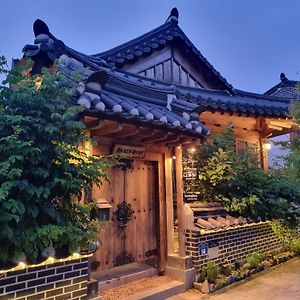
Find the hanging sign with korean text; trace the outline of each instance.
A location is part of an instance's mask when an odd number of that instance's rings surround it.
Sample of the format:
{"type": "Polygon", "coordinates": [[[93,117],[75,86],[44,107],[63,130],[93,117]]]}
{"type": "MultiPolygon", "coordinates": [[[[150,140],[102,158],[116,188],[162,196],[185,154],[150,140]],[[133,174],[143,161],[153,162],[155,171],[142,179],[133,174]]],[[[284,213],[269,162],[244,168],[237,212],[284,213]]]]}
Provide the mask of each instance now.
{"type": "Polygon", "coordinates": [[[119,144],[115,144],[113,150],[113,154],[122,155],[126,157],[127,158],[144,158],[145,154],[145,147],[137,146],[125,145],[119,144]]]}

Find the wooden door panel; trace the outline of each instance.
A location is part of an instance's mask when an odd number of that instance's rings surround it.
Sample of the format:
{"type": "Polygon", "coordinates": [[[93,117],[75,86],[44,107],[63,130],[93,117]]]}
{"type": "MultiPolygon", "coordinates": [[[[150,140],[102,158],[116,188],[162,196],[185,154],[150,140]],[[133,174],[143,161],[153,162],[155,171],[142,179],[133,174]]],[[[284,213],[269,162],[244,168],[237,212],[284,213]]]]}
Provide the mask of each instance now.
{"type": "Polygon", "coordinates": [[[124,172],[118,168],[114,168],[108,171],[110,179],[109,182],[103,182],[101,188],[93,188],[93,198],[96,199],[103,198],[107,200],[112,207],[111,210],[111,214],[109,222],[101,224],[101,230],[98,235],[101,242],[101,245],[99,249],[94,255],[93,260],[100,261],[100,269],[105,269],[113,267],[115,262],[115,258],[119,255],[123,248],[123,245],[121,237],[121,232],[116,221],[115,222],[113,212],[116,211],[117,205],[123,201],[124,201],[124,172]]]}
{"type": "Polygon", "coordinates": [[[133,165],[133,170],[126,171],[126,180],[125,197],[127,202],[131,204],[134,212],[132,219],[128,224],[126,230],[126,248],[135,258],[135,262],[143,262],[149,259],[151,253],[157,248],[156,239],[155,205],[156,200],[155,185],[155,167],[152,163],[143,161],[135,161],[133,165]]]}
{"type": "Polygon", "coordinates": [[[157,191],[156,164],[146,161],[137,160],[132,162],[132,168],[125,170],[115,168],[110,170],[110,183],[104,182],[100,189],[93,189],[93,198],[104,198],[112,205],[111,212],[111,221],[103,225],[103,230],[99,233],[99,237],[102,242],[100,248],[94,255],[93,260],[100,261],[100,269],[112,268],[116,263],[117,258],[121,256],[124,251],[133,256],[135,262],[146,262],[154,258],[157,252],[157,224],[156,215],[158,207],[157,200],[157,191]],[[126,235],[121,229],[114,213],[117,209],[118,205],[125,200],[130,205],[134,212],[130,220],[124,230],[126,235]]]}

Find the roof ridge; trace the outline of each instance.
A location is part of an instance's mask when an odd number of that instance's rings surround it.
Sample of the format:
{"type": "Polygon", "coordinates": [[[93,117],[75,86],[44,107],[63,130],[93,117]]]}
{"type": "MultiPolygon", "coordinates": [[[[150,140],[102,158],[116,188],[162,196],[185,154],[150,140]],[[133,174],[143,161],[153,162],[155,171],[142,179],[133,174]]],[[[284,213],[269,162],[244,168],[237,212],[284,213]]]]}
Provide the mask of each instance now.
{"type": "Polygon", "coordinates": [[[138,42],[140,40],[142,40],[149,35],[152,35],[163,29],[166,29],[178,26],[179,27],[176,22],[167,22],[143,34],[142,35],[132,39],[127,42],[121,44],[105,51],[90,55],[90,56],[94,57],[101,56],[105,56],[111,52],[113,52],[117,50],[118,49],[123,50],[121,49],[127,48],[130,44],[138,42]]]}
{"type": "Polygon", "coordinates": [[[207,68],[221,81],[223,86],[230,91],[233,91],[233,86],[226,80],[203,55],[199,49],[195,45],[187,36],[178,24],[177,21],[171,20],[157,27],[150,31],[127,42],[121,44],[110,49],[96,54],[90,55],[90,57],[95,58],[100,58],[105,60],[113,66],[117,65],[118,67],[122,66],[127,63],[131,63],[133,59],[138,57],[141,55],[150,55],[151,51],[156,49],[160,47],[164,47],[167,43],[177,38],[181,39],[185,44],[186,47],[190,47],[192,51],[200,60],[205,66],[207,68]],[[168,38],[162,36],[170,35],[171,36],[168,38]],[[143,47],[149,48],[147,52],[143,47]],[[156,41],[154,40],[151,44],[151,39],[156,39],[156,41]],[[137,54],[140,49],[141,54],[137,54]],[[152,46],[157,43],[156,47],[152,46]],[[145,42],[148,45],[144,45],[145,42]],[[135,48],[141,48],[137,50],[135,48]],[[159,45],[160,41],[162,44],[159,45]],[[159,36],[161,33],[161,37],[159,36]]]}
{"type": "Polygon", "coordinates": [[[246,95],[244,96],[249,96],[261,99],[264,99],[272,101],[278,101],[283,102],[290,103],[290,99],[288,98],[280,97],[271,95],[266,93],[262,94],[251,92],[241,90],[237,89],[233,90],[239,95],[241,96],[246,95]]]}

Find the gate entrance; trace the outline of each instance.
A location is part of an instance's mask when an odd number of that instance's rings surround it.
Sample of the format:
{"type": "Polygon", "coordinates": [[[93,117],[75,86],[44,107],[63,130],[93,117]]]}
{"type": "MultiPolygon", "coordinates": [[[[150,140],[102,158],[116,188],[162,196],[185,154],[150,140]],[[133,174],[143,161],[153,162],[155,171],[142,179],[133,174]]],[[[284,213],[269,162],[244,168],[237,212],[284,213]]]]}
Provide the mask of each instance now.
{"type": "Polygon", "coordinates": [[[98,234],[102,243],[99,249],[94,255],[94,263],[100,263],[99,269],[106,269],[134,262],[142,262],[157,266],[157,218],[158,211],[157,190],[157,163],[152,161],[126,160],[124,167],[112,169],[111,174],[110,183],[104,183],[100,190],[96,193],[95,197],[100,198],[104,198],[111,204],[112,208],[110,221],[103,225],[103,231],[98,234]]]}

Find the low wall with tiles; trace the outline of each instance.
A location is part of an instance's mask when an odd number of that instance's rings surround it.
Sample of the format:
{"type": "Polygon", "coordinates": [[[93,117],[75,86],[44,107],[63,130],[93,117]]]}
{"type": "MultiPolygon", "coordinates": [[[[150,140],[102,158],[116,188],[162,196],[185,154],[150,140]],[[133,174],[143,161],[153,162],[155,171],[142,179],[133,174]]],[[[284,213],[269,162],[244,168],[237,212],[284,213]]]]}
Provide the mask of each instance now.
{"type": "Polygon", "coordinates": [[[71,258],[57,260],[53,259],[49,259],[45,262],[39,265],[32,267],[28,267],[21,264],[7,272],[1,271],[0,276],[0,299],[18,299],[23,300],[46,299],[52,300],[73,299],[83,300],[87,298],[87,285],[88,263],[88,257],[80,256],[76,256],[79,258],[69,257],[71,258]]]}
{"type": "Polygon", "coordinates": [[[206,264],[210,260],[219,265],[226,259],[231,263],[241,260],[243,260],[251,253],[256,251],[264,253],[280,249],[282,245],[280,239],[275,235],[269,222],[260,222],[226,229],[222,229],[215,231],[193,230],[186,230],[185,234],[186,238],[186,254],[192,257],[193,265],[196,269],[196,273],[200,272],[202,266],[206,264]]]}

